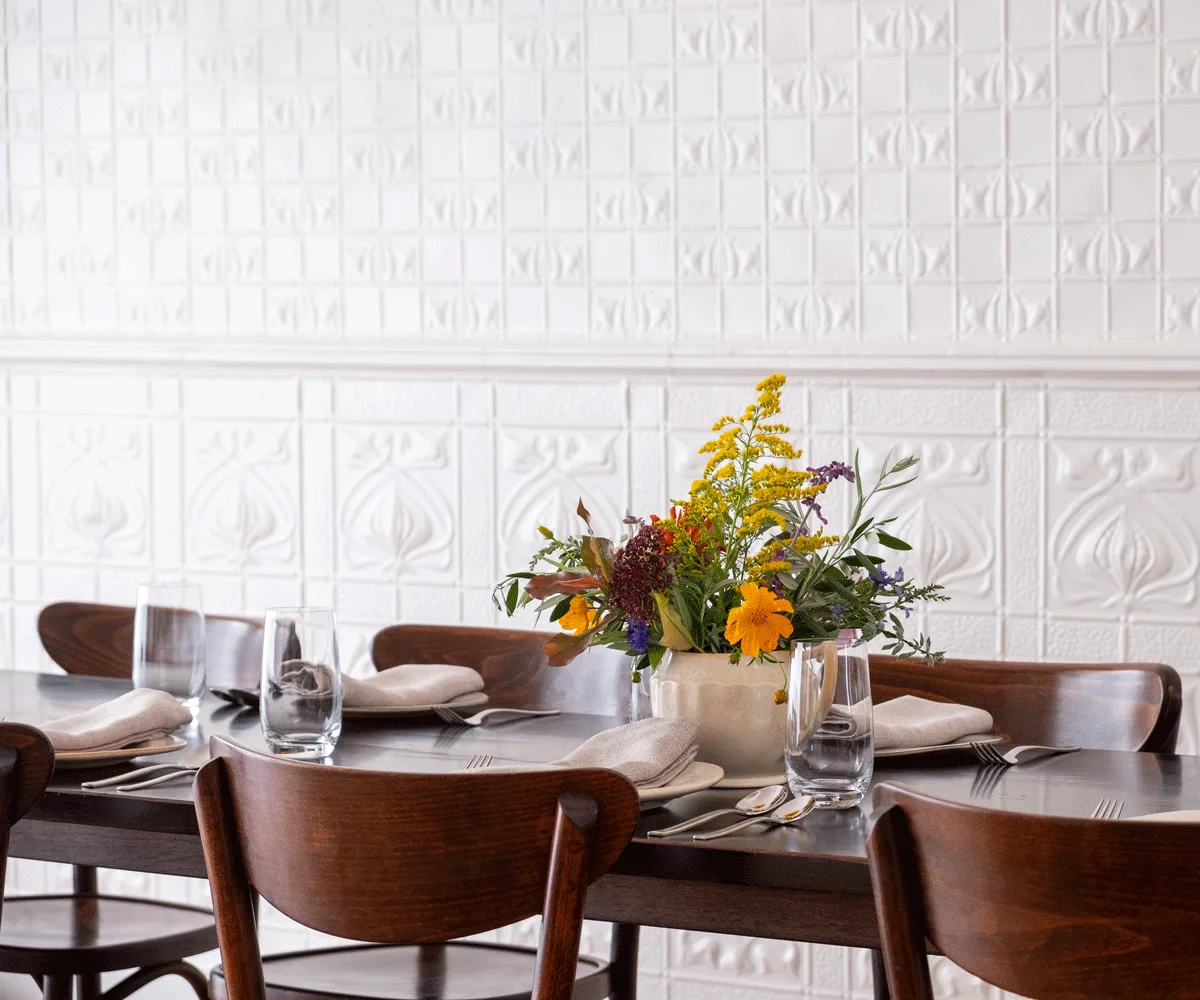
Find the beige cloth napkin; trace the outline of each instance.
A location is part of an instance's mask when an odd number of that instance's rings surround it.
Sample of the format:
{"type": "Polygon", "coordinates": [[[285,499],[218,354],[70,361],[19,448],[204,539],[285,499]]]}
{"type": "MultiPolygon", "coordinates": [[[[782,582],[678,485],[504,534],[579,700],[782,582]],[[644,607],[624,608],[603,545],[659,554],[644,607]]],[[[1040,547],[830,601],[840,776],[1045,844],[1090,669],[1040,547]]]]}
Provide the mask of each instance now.
{"type": "Polygon", "coordinates": [[[443,705],[461,696],[483,690],[484,679],[476,670],[462,666],[439,664],[406,664],[388,668],[364,679],[342,674],[343,706],[349,708],[397,708],[430,705],[443,705]]]}
{"type": "Polygon", "coordinates": [[[874,749],[903,749],[947,744],[965,736],[990,732],[994,720],[988,711],[967,706],[933,701],[906,694],[874,707],[874,749]]]}
{"type": "Polygon", "coordinates": [[[1192,810],[1181,810],[1156,813],[1127,818],[1127,821],[1139,821],[1186,824],[1191,823],[1200,823],[1200,810],[1190,809],[1192,810]]]}
{"type": "Polygon", "coordinates": [[[47,722],[40,727],[56,751],[94,751],[123,748],[158,737],[165,737],[177,728],[193,721],[190,712],[173,696],[163,691],[142,688],[133,690],[89,710],[47,722]]]}
{"type": "Polygon", "coordinates": [[[647,718],[602,732],[590,738],[574,751],[555,763],[561,766],[578,768],[595,767],[617,770],[637,788],[658,788],[668,784],[696,759],[698,726],[692,720],[683,719],[647,718]]]}

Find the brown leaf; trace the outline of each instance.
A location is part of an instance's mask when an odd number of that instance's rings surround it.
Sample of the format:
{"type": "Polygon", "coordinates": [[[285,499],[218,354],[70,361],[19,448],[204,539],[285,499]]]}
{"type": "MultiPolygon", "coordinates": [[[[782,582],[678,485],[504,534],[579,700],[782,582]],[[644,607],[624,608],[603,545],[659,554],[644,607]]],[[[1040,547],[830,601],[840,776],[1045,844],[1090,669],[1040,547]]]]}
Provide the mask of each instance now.
{"type": "Polygon", "coordinates": [[[590,513],[584,505],[581,497],[577,506],[577,514],[586,524],[590,533],[592,529],[590,522],[590,513]]]}
{"type": "Polygon", "coordinates": [[[599,586],[599,582],[591,574],[579,572],[562,572],[550,574],[540,574],[529,580],[525,587],[526,592],[536,600],[542,600],[553,595],[573,595],[583,593],[599,586]]]}
{"type": "Polygon", "coordinates": [[[555,635],[544,644],[543,650],[547,657],[548,665],[552,667],[561,667],[567,665],[587,648],[593,635],[597,630],[598,626],[577,635],[564,633],[555,635]]]}

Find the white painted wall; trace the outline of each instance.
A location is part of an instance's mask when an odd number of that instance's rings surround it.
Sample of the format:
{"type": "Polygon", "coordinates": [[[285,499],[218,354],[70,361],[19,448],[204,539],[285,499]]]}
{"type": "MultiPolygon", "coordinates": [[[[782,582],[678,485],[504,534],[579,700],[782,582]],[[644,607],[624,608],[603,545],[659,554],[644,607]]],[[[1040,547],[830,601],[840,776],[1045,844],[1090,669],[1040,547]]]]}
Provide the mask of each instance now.
{"type": "MultiPolygon", "coordinates": [[[[955,600],[928,623],[954,653],[1033,657],[1166,660],[1186,674],[1183,749],[1196,751],[1200,540],[1196,455],[1200,421],[1200,7],[1194,0],[126,0],[4,0],[4,150],[0,170],[0,663],[13,669],[43,664],[33,624],[42,603],[72,596],[130,603],[138,580],[184,576],[201,581],[210,610],[255,612],[280,601],[336,604],[346,651],[360,669],[371,632],[393,620],[490,621],[489,585],[530,551],[538,522],[567,527],[578,495],[605,521],[658,508],[686,489],[706,427],[772,369],[792,374],[788,412],[814,460],[878,454],[895,443],[923,454],[923,478],[902,513],[918,549],[907,569],[946,583],[955,600]]],[[[765,995],[840,999],[869,993],[866,962],[839,950],[653,931],[644,953],[645,997],[687,1000],[765,995]]],[[[941,966],[939,996],[983,996],[965,975],[941,966]]],[[[61,873],[19,864],[12,880],[23,891],[57,883],[61,873]]],[[[176,896],[184,885],[137,877],[122,885],[176,896]]],[[[271,940],[282,947],[298,939],[278,921],[271,940]]]]}

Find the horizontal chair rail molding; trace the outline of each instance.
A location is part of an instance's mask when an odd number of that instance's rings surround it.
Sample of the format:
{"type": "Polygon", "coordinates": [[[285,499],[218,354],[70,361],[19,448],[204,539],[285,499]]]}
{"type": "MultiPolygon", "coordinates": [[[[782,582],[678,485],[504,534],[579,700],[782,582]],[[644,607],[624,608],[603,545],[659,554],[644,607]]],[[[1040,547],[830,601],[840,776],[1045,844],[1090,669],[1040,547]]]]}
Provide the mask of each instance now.
{"type": "MultiPolygon", "coordinates": [[[[411,340],[386,345],[358,340],[191,339],[69,338],[9,336],[0,339],[0,363],[37,365],[174,367],[186,364],[190,369],[321,370],[434,371],[578,374],[725,375],[742,372],[755,374],[778,368],[781,344],[759,347],[719,344],[703,347],[640,348],[634,343],[611,348],[587,345],[557,346],[550,341],[475,339],[435,345],[411,340]]],[[[1134,352],[1127,348],[1085,352],[1054,344],[1037,351],[1005,351],[1003,343],[980,348],[957,345],[954,351],[932,352],[899,340],[892,343],[839,342],[835,345],[803,344],[805,375],[1031,377],[1156,377],[1180,379],[1200,374],[1200,348],[1134,352]]]]}

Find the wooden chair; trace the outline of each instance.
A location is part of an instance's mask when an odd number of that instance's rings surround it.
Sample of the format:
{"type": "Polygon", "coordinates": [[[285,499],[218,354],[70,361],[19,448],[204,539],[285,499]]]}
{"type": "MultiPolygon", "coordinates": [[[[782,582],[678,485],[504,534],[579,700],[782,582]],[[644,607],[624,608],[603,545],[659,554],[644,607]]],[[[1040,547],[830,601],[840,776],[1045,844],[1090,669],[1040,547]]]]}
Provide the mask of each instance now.
{"type": "MultiPolygon", "coordinates": [[[[120,1000],[163,975],[180,975],[202,999],[208,996],[206,977],[183,959],[217,948],[216,929],[211,912],[203,909],[99,894],[96,868],[75,866],[73,896],[20,897],[6,901],[6,918],[0,926],[0,971],[28,973],[42,982],[46,997],[70,998],[73,979],[77,984],[78,1000],[120,1000]],[[102,995],[100,991],[100,973],[124,969],[138,970],[102,995]]],[[[131,674],[134,607],[65,602],[48,605],[39,615],[38,628],[42,644],[53,660],[69,674],[128,678],[131,674]]],[[[231,685],[257,687],[261,662],[262,624],[242,619],[205,616],[206,661],[212,674],[231,685]]]]}
{"type": "Polygon", "coordinates": [[[927,941],[957,965],[995,986],[1035,1000],[1179,1000],[1200,998],[1200,868],[1192,860],[1200,844],[1200,828],[1186,824],[1113,822],[1012,813],[941,801],[886,782],[875,789],[877,820],[868,838],[868,853],[888,980],[895,1000],[932,1000],[927,941]]]}
{"type": "Polygon", "coordinates": [[[903,694],[915,694],[935,700],[951,701],[986,709],[993,715],[997,730],[1012,742],[1051,745],[1076,745],[1096,749],[1174,752],[1182,708],[1181,679],[1170,666],[1143,663],[1091,664],[1010,662],[950,658],[931,667],[918,659],[901,660],[873,653],[870,659],[872,699],[875,704],[903,694]]]}
{"type": "Polygon", "coordinates": [[[218,928],[224,975],[213,979],[214,995],[223,1000],[264,1000],[267,977],[291,1000],[329,996],[428,998],[479,997],[481,983],[492,995],[552,1000],[597,1000],[608,995],[608,976],[601,966],[578,956],[585,891],[618,857],[634,832],[639,809],[636,790],[617,773],[600,769],[498,773],[410,774],[320,766],[260,754],[213,737],[213,759],[198,772],[194,793],[218,928]],[[253,890],[298,922],[325,933],[392,946],[357,952],[361,960],[355,981],[331,983],[320,962],[283,956],[261,959],[250,900],[253,890]],[[544,919],[537,951],[450,940],[509,924],[541,912],[544,919]]]}
{"type": "Polygon", "coordinates": [[[403,663],[447,663],[473,667],[484,676],[489,707],[556,708],[564,711],[629,718],[631,697],[629,658],[620,652],[601,648],[588,650],[565,668],[548,668],[542,647],[550,635],[542,632],[491,627],[406,624],[386,627],[373,638],[372,659],[378,671],[403,663]]]}

